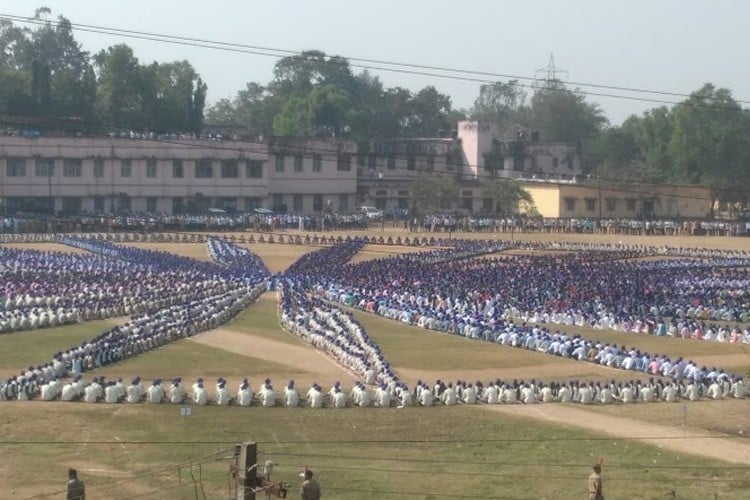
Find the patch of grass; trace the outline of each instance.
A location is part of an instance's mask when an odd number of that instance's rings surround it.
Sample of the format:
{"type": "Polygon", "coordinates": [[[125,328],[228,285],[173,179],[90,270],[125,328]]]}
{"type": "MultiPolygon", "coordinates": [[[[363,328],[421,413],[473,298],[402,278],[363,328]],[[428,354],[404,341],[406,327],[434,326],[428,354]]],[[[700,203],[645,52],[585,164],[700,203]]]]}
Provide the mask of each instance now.
{"type": "MultiPolygon", "coordinates": [[[[292,499],[300,480],[297,474],[304,463],[315,471],[327,498],[347,499],[406,498],[440,498],[446,495],[465,495],[481,498],[583,498],[591,463],[605,456],[604,478],[605,494],[611,498],[656,498],[674,489],[678,498],[710,498],[719,491],[724,499],[745,498],[744,470],[726,469],[723,463],[669,453],[633,441],[601,440],[601,436],[499,415],[476,408],[308,410],[220,407],[195,407],[191,417],[180,417],[176,405],[108,405],[20,403],[0,424],[0,429],[6,437],[28,427],[31,414],[36,419],[34,440],[52,442],[25,446],[3,444],[7,457],[12,455],[4,488],[26,495],[31,485],[38,494],[60,489],[50,484],[35,485],[39,460],[58,466],[46,469],[64,485],[64,467],[77,465],[91,497],[128,498],[136,491],[155,491],[143,497],[173,499],[192,497],[194,485],[186,466],[178,475],[177,464],[201,463],[202,486],[208,498],[226,497],[230,448],[235,444],[249,439],[258,442],[259,460],[270,459],[277,463],[273,479],[293,485],[292,499]],[[119,478],[101,472],[116,470],[134,475],[126,481],[131,491],[120,489],[111,483],[119,478]],[[84,441],[115,440],[123,444],[54,444],[66,440],[84,441]]],[[[198,465],[192,468],[198,482],[198,465]]]]}
{"type": "MultiPolygon", "coordinates": [[[[236,381],[246,377],[263,377],[275,375],[286,377],[300,375],[301,371],[292,366],[263,359],[236,354],[220,349],[187,340],[181,340],[163,347],[150,353],[115,364],[87,372],[87,376],[104,376],[108,378],[122,377],[127,381],[138,375],[148,381],[158,377],[169,382],[173,377],[180,376],[189,386],[196,378],[201,377],[212,384],[207,385],[211,394],[213,390],[212,381],[220,376],[230,380],[230,391],[236,390],[236,381]]],[[[258,384],[253,383],[257,390],[258,384]]]]}
{"type": "Polygon", "coordinates": [[[79,345],[83,340],[89,340],[98,334],[107,330],[113,326],[111,322],[105,321],[92,321],[83,323],[52,328],[40,329],[0,335],[0,369],[3,373],[16,371],[21,368],[26,368],[31,364],[36,365],[51,360],[54,353],[75,345],[79,345]]]}
{"type": "Polygon", "coordinates": [[[267,338],[277,341],[283,342],[299,346],[301,342],[295,337],[283,330],[279,324],[277,309],[278,305],[275,292],[268,292],[261,297],[257,302],[238,316],[225,326],[226,329],[239,332],[267,338]]]}

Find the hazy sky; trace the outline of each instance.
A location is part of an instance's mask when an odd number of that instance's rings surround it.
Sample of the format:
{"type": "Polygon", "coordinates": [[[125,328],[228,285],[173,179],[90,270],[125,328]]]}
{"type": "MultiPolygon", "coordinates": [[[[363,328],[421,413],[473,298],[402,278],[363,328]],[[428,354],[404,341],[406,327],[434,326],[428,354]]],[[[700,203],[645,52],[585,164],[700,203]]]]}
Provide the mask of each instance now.
{"type": "MultiPolygon", "coordinates": [[[[689,93],[709,81],[732,90],[736,100],[750,100],[750,66],[744,53],[750,41],[747,23],[750,18],[750,2],[722,0],[622,1],[545,0],[527,1],[475,0],[285,1],[132,0],[125,2],[103,2],[99,0],[39,0],[38,5],[46,5],[72,22],[292,50],[319,49],[330,54],[465,69],[533,78],[536,70],[546,66],[551,52],[558,66],[569,71],[569,82],[591,83],[681,93],[689,93]]],[[[132,46],[141,62],[188,59],[209,84],[209,103],[232,95],[249,81],[269,82],[275,58],[129,39],[77,31],[76,38],[92,53],[121,41],[132,46]]],[[[470,107],[478,93],[480,83],[376,71],[386,87],[401,86],[416,90],[430,84],[451,96],[455,107],[470,107]]],[[[590,99],[600,103],[610,121],[617,124],[632,113],[640,113],[658,104],[591,95],[590,99]]],[[[0,0],[0,14],[32,15],[36,3],[0,0]]],[[[588,91],[673,101],[681,98],[581,87],[588,91]]]]}

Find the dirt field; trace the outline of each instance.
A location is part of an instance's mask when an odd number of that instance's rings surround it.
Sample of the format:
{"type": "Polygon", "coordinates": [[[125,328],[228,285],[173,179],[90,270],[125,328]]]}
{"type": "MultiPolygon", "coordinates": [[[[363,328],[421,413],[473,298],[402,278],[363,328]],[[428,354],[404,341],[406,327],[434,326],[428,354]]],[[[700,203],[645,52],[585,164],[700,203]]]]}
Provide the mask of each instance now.
{"type": "MultiPolygon", "coordinates": [[[[715,470],[695,456],[712,460],[711,464],[750,465],[750,444],[742,437],[749,433],[750,419],[746,401],[687,403],[688,415],[683,423],[681,403],[600,407],[586,407],[552,404],[395,410],[347,411],[343,417],[329,411],[249,414],[234,408],[199,411],[181,434],[174,407],[42,404],[35,402],[13,405],[0,424],[0,430],[12,440],[28,435],[53,440],[62,436],[87,441],[112,439],[177,439],[207,436],[222,442],[236,442],[252,432],[255,439],[279,443],[292,436],[300,440],[345,435],[354,440],[365,434],[382,438],[394,434],[427,440],[467,427],[480,436],[539,436],[540,443],[512,450],[470,445],[451,451],[404,446],[400,455],[414,454],[414,461],[427,456],[455,464],[456,457],[469,461],[485,454],[494,459],[510,454],[515,460],[533,457],[539,462],[591,462],[590,450],[606,454],[607,464],[628,457],[637,462],[669,458],[670,464],[697,463],[703,471],[715,470]],[[605,436],[613,439],[563,446],[545,438],[555,435],[605,436]],[[560,457],[551,459],[550,450],[556,446],[560,457]]],[[[275,314],[275,294],[267,294],[244,314],[222,328],[88,375],[162,377],[225,377],[233,388],[246,375],[256,387],[264,376],[271,378],[278,390],[291,378],[305,388],[315,381],[328,388],[335,379],[350,387],[353,377],[307,345],[279,328],[275,314]]],[[[585,379],[634,378],[634,374],[425,331],[357,312],[359,318],[405,380],[488,380],[496,378],[585,379]]],[[[50,486],[16,476],[40,463],[39,455],[63,466],[75,466],[102,485],[98,493],[107,492],[106,482],[146,474],[151,468],[222,450],[219,444],[143,451],[142,446],[82,444],[64,448],[40,448],[38,457],[20,444],[1,448],[9,459],[0,466],[0,476],[16,488],[26,480],[21,493],[11,492],[12,499],[50,493],[50,486]]],[[[585,335],[694,359],[700,363],[742,370],[750,367],[750,355],[735,346],[588,330],[585,335]]],[[[512,236],[521,241],[569,241],[681,246],[749,250],[750,238],[518,234],[512,236]]],[[[29,353],[40,357],[52,349],[56,339],[74,342],[90,333],[70,330],[39,335],[40,347],[26,351],[24,345],[35,337],[0,336],[0,352],[14,351],[12,356],[0,356],[0,367],[13,371],[29,353]]],[[[359,465],[343,458],[335,464],[337,472],[348,466],[364,470],[346,486],[382,488],[394,480],[406,490],[417,490],[413,471],[401,482],[394,467],[372,459],[359,465]],[[364,472],[370,466],[391,472],[364,472]]],[[[192,483],[184,490],[173,474],[166,481],[149,476],[142,481],[128,481],[112,498],[157,498],[148,494],[164,484],[176,490],[159,498],[193,498],[192,483]]],[[[243,245],[259,254],[273,272],[283,271],[300,256],[320,247],[272,244],[243,245]]],[[[668,469],[649,471],[651,479],[674,489],[699,481],[694,472],[668,469]]],[[[167,251],[207,261],[206,244],[136,244],[130,246],[167,251]]],[[[361,261],[424,248],[369,245],[354,260],[361,261]]],[[[312,459],[325,472],[324,458],[293,458],[280,467],[282,476],[294,482],[299,463],[312,459]]],[[[548,498],[576,498],[567,479],[552,479],[548,498]]],[[[78,251],[56,244],[7,246],[60,251],[78,251]]],[[[452,234],[456,237],[510,239],[510,234],[452,234]]],[[[331,498],[383,498],[383,494],[348,495],[332,491],[331,498]]],[[[371,235],[414,236],[404,230],[369,231],[371,235]]],[[[225,494],[226,482],[223,475],[209,492],[225,494]]],[[[726,498],[743,498],[743,484],[735,485],[726,498]]],[[[330,452],[343,456],[354,452],[349,444],[330,452]]],[[[527,498],[521,484],[508,498],[527,498]]],[[[440,491],[461,495],[466,489],[454,490],[447,483],[440,491]]],[[[302,446],[307,453],[321,452],[319,444],[302,446]]],[[[510,471],[518,482],[527,470],[521,468],[510,471]]],[[[445,233],[419,233],[418,237],[446,237],[445,233]]],[[[728,483],[719,482],[713,491],[726,492],[728,483]]],[[[443,470],[446,476],[456,473],[454,464],[443,470]]],[[[331,468],[326,483],[336,485],[331,468]]],[[[381,449],[381,455],[393,455],[391,447],[381,449]]],[[[694,497],[684,498],[708,498],[707,489],[694,497]]],[[[437,491],[435,482],[421,491],[437,491]]],[[[435,465],[425,464],[425,468],[435,474],[435,465]]],[[[741,477],[746,471],[733,471],[734,477],[741,477]]],[[[645,493],[632,498],[656,498],[645,493]]],[[[485,493],[484,498],[497,498],[497,494],[485,493]]],[[[586,475],[586,467],[574,474],[586,475]]],[[[436,498],[425,493],[417,498],[436,498]]],[[[719,473],[709,472],[717,482],[719,473]]]]}

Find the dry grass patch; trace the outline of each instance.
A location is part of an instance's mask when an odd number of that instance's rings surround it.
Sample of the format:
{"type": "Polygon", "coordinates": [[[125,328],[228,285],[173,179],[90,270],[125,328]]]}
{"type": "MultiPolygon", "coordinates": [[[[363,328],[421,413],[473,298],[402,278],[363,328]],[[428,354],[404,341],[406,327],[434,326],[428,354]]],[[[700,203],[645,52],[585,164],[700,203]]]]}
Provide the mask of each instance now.
{"type": "Polygon", "coordinates": [[[92,321],[84,323],[0,335],[0,373],[6,376],[18,373],[19,369],[26,369],[30,365],[37,365],[51,360],[54,353],[61,351],[90,339],[112,327],[108,321],[92,321]]]}

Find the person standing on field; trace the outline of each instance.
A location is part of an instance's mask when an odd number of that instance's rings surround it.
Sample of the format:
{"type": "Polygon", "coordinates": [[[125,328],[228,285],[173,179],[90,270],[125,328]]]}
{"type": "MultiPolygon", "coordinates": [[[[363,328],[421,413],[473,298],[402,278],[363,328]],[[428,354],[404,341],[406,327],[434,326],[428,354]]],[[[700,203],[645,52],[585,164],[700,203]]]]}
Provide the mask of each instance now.
{"type": "Polygon", "coordinates": [[[588,484],[589,500],[604,500],[602,485],[601,470],[601,465],[596,463],[593,467],[593,471],[588,480],[588,484]]]}
{"type": "Polygon", "coordinates": [[[320,500],[321,496],[321,489],[319,484],[313,477],[313,472],[307,468],[304,472],[304,480],[301,486],[300,490],[301,500],[320,500]]]}

